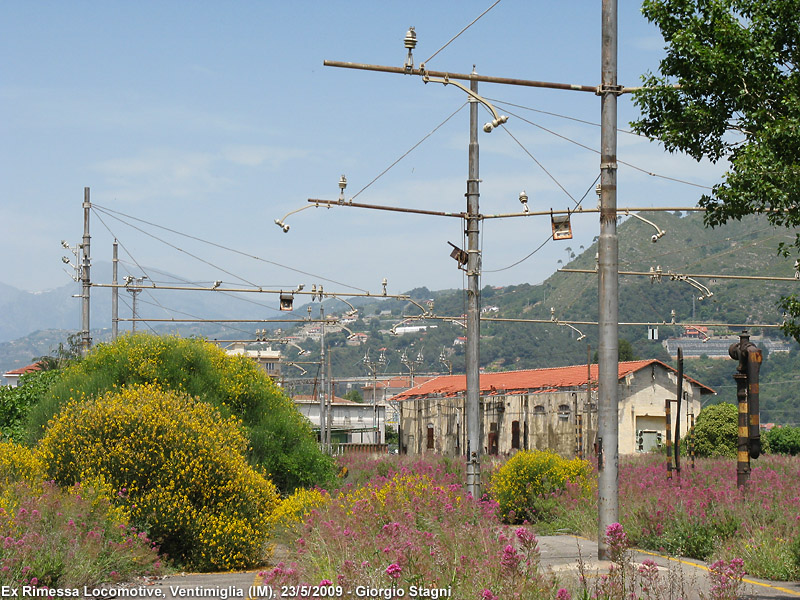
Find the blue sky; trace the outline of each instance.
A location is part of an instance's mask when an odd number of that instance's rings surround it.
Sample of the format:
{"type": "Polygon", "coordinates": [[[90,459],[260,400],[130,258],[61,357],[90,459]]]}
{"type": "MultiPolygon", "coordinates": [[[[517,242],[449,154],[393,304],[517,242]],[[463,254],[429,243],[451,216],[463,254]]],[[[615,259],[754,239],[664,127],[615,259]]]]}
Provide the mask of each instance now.
{"type": "MultiPolygon", "coordinates": [[[[0,51],[4,64],[0,81],[0,224],[0,251],[6,258],[0,281],[27,291],[50,289],[70,281],[62,269],[60,239],[74,244],[81,238],[83,188],[89,186],[95,204],[264,259],[255,260],[142,224],[136,225],[207,262],[201,262],[107,215],[92,215],[93,261],[110,261],[113,232],[124,246],[121,257],[130,273],[141,274],[132,263],[178,275],[188,281],[279,287],[324,283],[329,292],[378,291],[385,277],[391,294],[422,286],[437,289],[462,287],[464,278],[449,255],[448,241],[460,244],[463,230],[460,220],[341,208],[312,208],[289,217],[290,233],[283,233],[272,221],[307,204],[306,198],[337,198],[339,176],[346,174],[350,198],[466,102],[463,91],[413,77],[323,67],[324,59],[402,66],[405,56],[402,37],[411,24],[417,33],[416,63],[426,59],[490,5],[490,1],[166,2],[5,1],[0,6],[0,51]]],[[[503,130],[480,134],[481,211],[488,213],[517,212],[519,190],[526,189],[531,210],[565,209],[573,203],[553,180],[579,199],[599,174],[599,156],[573,143],[599,148],[599,127],[511,106],[506,103],[599,123],[600,102],[594,94],[481,84],[480,93],[494,100],[503,115],[510,111],[573,141],[563,139],[512,116],[506,126],[527,152],[503,130]],[[551,178],[528,156],[529,152],[549,171],[551,178]]],[[[597,85],[600,77],[600,0],[531,1],[504,0],[428,63],[429,69],[487,75],[597,85]]],[[[465,107],[415,150],[360,194],[356,201],[448,211],[464,211],[467,170],[468,112],[465,107]]],[[[548,218],[505,219],[484,224],[484,286],[540,282],[554,271],[568,246],[588,245],[600,230],[596,213],[574,218],[575,240],[548,243],[534,257],[506,270],[548,238],[548,218]]],[[[656,29],[643,20],[638,3],[620,0],[619,82],[637,86],[641,72],[656,68],[664,46],[656,29]]],[[[664,153],[656,143],[620,133],[619,158],[652,172],[709,186],[718,181],[723,168],[664,153]]],[[[693,206],[703,190],[620,166],[618,206],[693,206]]],[[[629,96],[619,99],[620,128],[636,115],[629,96]]],[[[583,205],[594,208],[597,196],[591,191],[583,205]]]]}

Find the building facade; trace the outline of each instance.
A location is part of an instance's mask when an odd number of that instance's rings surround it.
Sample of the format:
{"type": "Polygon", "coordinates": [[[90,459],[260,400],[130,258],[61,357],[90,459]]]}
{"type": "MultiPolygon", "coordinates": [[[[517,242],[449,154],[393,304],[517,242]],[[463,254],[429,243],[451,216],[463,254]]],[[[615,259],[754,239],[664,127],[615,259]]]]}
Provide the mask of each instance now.
{"type": "MultiPolygon", "coordinates": [[[[385,431],[386,413],[385,406],[354,402],[340,397],[333,397],[330,406],[329,421],[332,444],[356,444],[373,445],[385,443],[385,431]]],[[[313,430],[318,433],[320,429],[320,401],[317,397],[300,395],[291,398],[300,412],[310,421],[313,430]]]]}
{"type": "MultiPolygon", "coordinates": [[[[482,449],[484,453],[506,455],[522,449],[550,449],[565,457],[587,456],[592,452],[597,433],[597,365],[480,374],[482,449]]],[[[399,405],[401,451],[413,454],[437,453],[452,456],[465,454],[467,436],[465,406],[466,376],[440,376],[397,395],[391,400],[399,405]]],[[[658,360],[619,362],[619,450],[622,455],[652,450],[666,439],[666,399],[675,401],[677,392],[677,371],[658,360]]],[[[690,417],[699,415],[701,395],[714,394],[713,389],[685,376],[681,412],[682,430],[687,431],[690,417]]],[[[676,408],[672,401],[672,422],[674,428],[676,408]]]]}

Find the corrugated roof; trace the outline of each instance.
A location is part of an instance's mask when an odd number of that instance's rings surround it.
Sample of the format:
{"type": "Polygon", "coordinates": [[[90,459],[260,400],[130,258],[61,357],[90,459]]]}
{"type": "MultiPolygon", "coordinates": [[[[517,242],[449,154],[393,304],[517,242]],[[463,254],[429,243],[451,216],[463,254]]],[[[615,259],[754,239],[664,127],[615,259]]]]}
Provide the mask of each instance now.
{"type": "MultiPolygon", "coordinates": [[[[587,366],[585,365],[501,372],[484,373],[480,375],[480,395],[533,393],[585,386],[587,382],[587,366]]],[[[403,392],[392,398],[393,401],[432,396],[445,397],[463,394],[466,388],[466,375],[450,375],[437,377],[403,392]]],[[[619,379],[654,364],[660,365],[666,369],[675,372],[674,368],[656,359],[620,362],[618,367],[619,379]]],[[[687,380],[700,386],[702,394],[715,393],[714,390],[686,376],[687,380]]],[[[591,367],[591,379],[595,386],[598,376],[598,365],[594,363],[591,367]]]]}

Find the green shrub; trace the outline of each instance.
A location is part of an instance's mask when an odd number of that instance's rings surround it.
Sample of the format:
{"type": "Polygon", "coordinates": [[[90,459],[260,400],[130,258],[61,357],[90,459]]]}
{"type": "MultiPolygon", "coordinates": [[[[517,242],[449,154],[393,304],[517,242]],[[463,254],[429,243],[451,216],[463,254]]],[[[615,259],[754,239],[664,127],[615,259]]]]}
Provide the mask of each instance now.
{"type": "Polygon", "coordinates": [[[508,522],[539,521],[547,520],[557,504],[557,496],[573,483],[579,493],[589,493],[591,469],[589,462],[579,459],[567,460],[551,451],[520,451],[495,472],[490,481],[490,495],[499,503],[499,512],[502,519],[508,522]]]}
{"type": "Polygon", "coordinates": [[[738,435],[738,407],[729,403],[719,403],[702,409],[697,419],[695,429],[695,451],[697,456],[706,457],[727,457],[732,458],[736,456],[738,435]]]}
{"type": "Polygon", "coordinates": [[[789,547],[790,556],[792,561],[797,568],[800,569],[800,534],[798,534],[790,544],[789,547]]]}
{"type": "Polygon", "coordinates": [[[0,438],[4,438],[19,442],[24,439],[24,426],[33,407],[45,397],[49,389],[60,378],[60,371],[55,370],[29,372],[21,376],[16,387],[4,386],[0,387],[0,438]]]}
{"type": "Polygon", "coordinates": [[[252,360],[242,356],[230,356],[214,345],[202,340],[144,334],[124,335],[113,343],[97,345],[84,360],[65,369],[63,375],[46,396],[31,412],[27,433],[30,444],[44,435],[44,426],[70,399],[94,397],[123,386],[157,382],[161,388],[179,391],[212,404],[225,416],[234,415],[242,420],[250,436],[249,460],[267,470],[273,482],[285,493],[299,487],[325,483],[333,474],[333,461],[321,452],[308,422],[296,409],[292,402],[252,360]]]}
{"type": "Polygon", "coordinates": [[[800,454],[800,427],[775,427],[763,435],[772,453],[794,455],[800,454]]]}
{"type": "Polygon", "coordinates": [[[267,534],[267,518],[278,502],[277,490],[269,480],[248,465],[245,456],[247,438],[239,420],[233,417],[223,418],[216,409],[183,393],[162,390],[152,383],[109,392],[96,398],[70,402],[49,425],[40,443],[41,454],[49,476],[62,486],[70,486],[81,481],[101,481],[109,486],[118,504],[128,510],[133,523],[150,534],[170,557],[195,569],[228,569],[252,566],[262,560],[267,534]]]}

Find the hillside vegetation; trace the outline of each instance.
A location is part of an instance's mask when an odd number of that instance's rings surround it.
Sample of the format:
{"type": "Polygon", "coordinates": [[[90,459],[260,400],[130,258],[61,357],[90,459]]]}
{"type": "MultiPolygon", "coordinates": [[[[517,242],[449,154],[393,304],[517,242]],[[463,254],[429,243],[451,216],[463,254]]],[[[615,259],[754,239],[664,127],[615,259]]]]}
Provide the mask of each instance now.
{"type": "MultiPolygon", "coordinates": [[[[797,289],[798,280],[772,282],[747,280],[696,278],[714,294],[699,301],[702,292],[687,282],[671,279],[667,273],[794,277],[793,265],[776,254],[777,243],[791,239],[793,232],[772,227],[763,217],[750,217],[713,230],[704,228],[702,213],[657,213],[641,213],[668,233],[655,244],[651,242],[652,227],[630,217],[619,225],[620,271],[646,272],[661,267],[661,281],[647,276],[621,275],[619,290],[619,322],[643,324],[619,327],[620,338],[630,343],[636,358],[654,358],[675,365],[659,341],[649,340],[647,323],[657,325],[660,340],[681,335],[685,323],[780,324],[783,316],[777,305],[778,298],[797,289]]],[[[579,342],[579,332],[553,321],[597,321],[597,282],[595,273],[556,272],[542,283],[482,289],[482,307],[497,307],[482,316],[480,362],[485,371],[564,366],[585,363],[598,347],[597,326],[577,324],[576,328],[587,337],[579,342]],[[519,318],[539,320],[545,323],[502,323],[491,318],[519,318]]],[[[346,333],[332,333],[325,338],[330,343],[334,376],[365,376],[364,355],[377,362],[382,347],[388,363],[379,366],[381,372],[396,373],[447,373],[451,364],[454,373],[464,372],[464,345],[454,345],[454,339],[464,335],[464,328],[442,319],[409,322],[431,326],[427,331],[396,336],[388,331],[404,317],[421,314],[417,305],[397,300],[359,302],[361,320],[347,327],[369,335],[366,345],[348,347],[346,333]],[[401,364],[403,352],[412,365],[401,364]],[[449,365],[439,359],[443,353],[449,365]]],[[[789,355],[779,354],[767,358],[762,369],[762,420],[792,423],[800,412],[800,398],[787,383],[800,378],[800,356],[796,347],[789,355]]],[[[735,401],[735,388],[731,376],[736,367],[734,361],[699,359],[686,361],[686,372],[719,392],[711,401],[735,401]]],[[[466,299],[462,290],[433,291],[421,287],[409,293],[419,305],[433,299],[433,314],[443,317],[459,317],[466,312],[466,299]]],[[[577,254],[564,268],[594,270],[597,247],[595,243],[577,254]]],[[[779,329],[750,327],[750,334],[784,338],[779,329]]],[[[305,340],[300,343],[310,354],[309,362],[318,356],[319,341],[305,340]]],[[[739,334],[742,327],[711,327],[715,335],[739,334]]],[[[342,303],[332,300],[325,303],[327,315],[339,311],[342,303]]]]}

